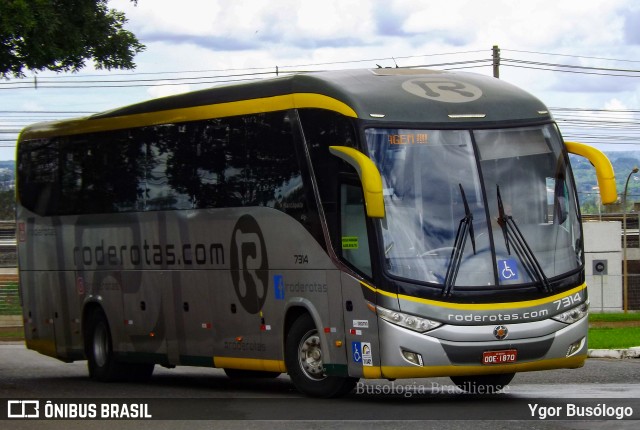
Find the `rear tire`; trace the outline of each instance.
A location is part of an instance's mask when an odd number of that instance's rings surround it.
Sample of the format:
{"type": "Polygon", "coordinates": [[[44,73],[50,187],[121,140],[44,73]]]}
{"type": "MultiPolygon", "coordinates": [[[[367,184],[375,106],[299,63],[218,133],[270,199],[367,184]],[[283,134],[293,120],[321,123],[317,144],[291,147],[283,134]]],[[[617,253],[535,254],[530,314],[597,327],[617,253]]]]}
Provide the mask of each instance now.
{"type": "Polygon", "coordinates": [[[114,353],[110,328],[106,316],[102,310],[95,310],[88,317],[84,336],[85,340],[85,354],[88,360],[88,368],[90,378],[98,381],[105,382],[122,381],[126,380],[135,381],[141,381],[148,380],[152,375],[154,364],[144,363],[122,363],[117,360],[114,353]]]}
{"type": "Polygon", "coordinates": [[[329,376],[324,373],[323,352],[323,346],[320,342],[320,336],[312,318],[309,314],[301,314],[293,323],[286,337],[285,346],[285,362],[290,378],[297,389],[304,394],[311,397],[329,398],[342,396],[350,392],[355,386],[358,380],[357,378],[347,377],[329,376]]]}
{"type": "Polygon", "coordinates": [[[515,373],[509,373],[507,374],[493,374],[485,375],[463,376],[455,376],[449,377],[456,386],[462,390],[471,394],[494,394],[499,392],[507,386],[515,376],[515,373]]]}

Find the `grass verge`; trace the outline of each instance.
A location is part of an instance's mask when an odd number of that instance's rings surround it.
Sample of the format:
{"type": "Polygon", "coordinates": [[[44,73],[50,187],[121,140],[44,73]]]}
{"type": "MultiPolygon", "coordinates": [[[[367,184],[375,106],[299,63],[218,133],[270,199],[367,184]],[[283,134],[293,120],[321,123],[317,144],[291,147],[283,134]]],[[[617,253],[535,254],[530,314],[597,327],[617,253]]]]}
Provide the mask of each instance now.
{"type": "Polygon", "coordinates": [[[589,327],[588,347],[591,349],[623,349],[633,347],[640,346],[640,312],[632,312],[630,313],[589,313],[589,327]]]}
{"type": "Polygon", "coordinates": [[[5,315],[21,315],[22,311],[19,300],[18,285],[16,282],[0,282],[0,316],[5,315]]]}
{"type": "Polygon", "coordinates": [[[611,328],[607,327],[601,328],[589,328],[588,347],[591,349],[622,349],[640,346],[640,327],[611,328]]]}
{"type": "Polygon", "coordinates": [[[24,331],[22,327],[0,327],[0,341],[20,341],[24,339],[24,331]]]}
{"type": "Polygon", "coordinates": [[[631,322],[636,321],[640,322],[640,312],[633,312],[629,313],[589,313],[589,322],[631,322]]]}

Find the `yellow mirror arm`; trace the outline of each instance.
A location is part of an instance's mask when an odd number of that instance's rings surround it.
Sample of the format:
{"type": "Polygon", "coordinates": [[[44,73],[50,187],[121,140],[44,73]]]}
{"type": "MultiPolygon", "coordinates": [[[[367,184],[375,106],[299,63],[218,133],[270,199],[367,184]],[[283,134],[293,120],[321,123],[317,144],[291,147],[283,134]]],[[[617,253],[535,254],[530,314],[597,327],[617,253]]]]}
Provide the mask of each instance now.
{"type": "Polygon", "coordinates": [[[614,171],[611,163],[604,153],[593,147],[577,142],[565,142],[568,152],[587,158],[595,168],[602,204],[608,204],[615,203],[618,197],[617,195],[614,171]]]}
{"type": "Polygon", "coordinates": [[[384,218],[385,214],[383,195],[382,181],[380,173],[377,167],[371,159],[361,152],[353,148],[341,146],[330,146],[329,149],[332,154],[342,159],[355,168],[360,178],[363,190],[367,216],[374,218],[384,218]]]}

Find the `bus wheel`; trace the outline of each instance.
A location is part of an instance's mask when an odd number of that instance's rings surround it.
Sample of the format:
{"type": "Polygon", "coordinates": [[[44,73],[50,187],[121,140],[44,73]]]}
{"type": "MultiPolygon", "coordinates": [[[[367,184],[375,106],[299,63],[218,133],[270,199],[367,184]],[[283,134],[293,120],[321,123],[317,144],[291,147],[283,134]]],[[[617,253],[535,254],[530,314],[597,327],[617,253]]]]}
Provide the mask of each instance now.
{"type": "Polygon", "coordinates": [[[463,376],[454,376],[450,377],[453,383],[459,388],[464,391],[473,394],[491,394],[499,392],[512,381],[516,373],[509,373],[507,374],[493,374],[485,375],[463,376]]]}
{"type": "Polygon", "coordinates": [[[96,310],[89,315],[87,322],[85,333],[85,351],[88,361],[89,378],[104,382],[128,380],[140,381],[147,380],[151,375],[153,371],[154,365],[147,363],[121,363],[116,360],[112,345],[112,339],[108,322],[103,310],[96,310]]]}
{"type": "Polygon", "coordinates": [[[279,372],[263,371],[252,370],[236,369],[225,368],[224,370],[227,376],[232,379],[246,379],[259,378],[264,379],[275,378],[281,375],[279,372]]]}
{"type": "Polygon", "coordinates": [[[312,319],[309,314],[301,314],[293,323],[286,337],[285,346],[285,363],[290,377],[293,383],[299,391],[308,396],[328,398],[341,396],[351,391],[355,387],[358,378],[329,376],[324,373],[323,350],[318,332],[312,319]]]}

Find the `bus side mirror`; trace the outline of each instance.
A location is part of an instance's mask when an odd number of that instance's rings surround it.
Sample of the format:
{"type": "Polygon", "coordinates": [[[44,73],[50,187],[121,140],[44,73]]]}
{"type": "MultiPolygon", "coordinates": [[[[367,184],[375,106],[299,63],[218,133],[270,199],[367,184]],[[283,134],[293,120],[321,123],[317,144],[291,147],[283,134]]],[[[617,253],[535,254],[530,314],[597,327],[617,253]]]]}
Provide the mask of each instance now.
{"type": "Polygon", "coordinates": [[[373,218],[385,218],[385,213],[382,183],[382,179],[379,171],[373,161],[360,151],[352,148],[341,146],[330,146],[329,149],[332,154],[342,159],[355,168],[360,178],[362,186],[367,216],[373,218]]]}
{"type": "Polygon", "coordinates": [[[611,163],[604,153],[593,147],[581,143],[573,142],[565,142],[568,152],[587,158],[595,168],[602,204],[611,204],[616,202],[618,197],[617,195],[614,171],[611,163]]]}

